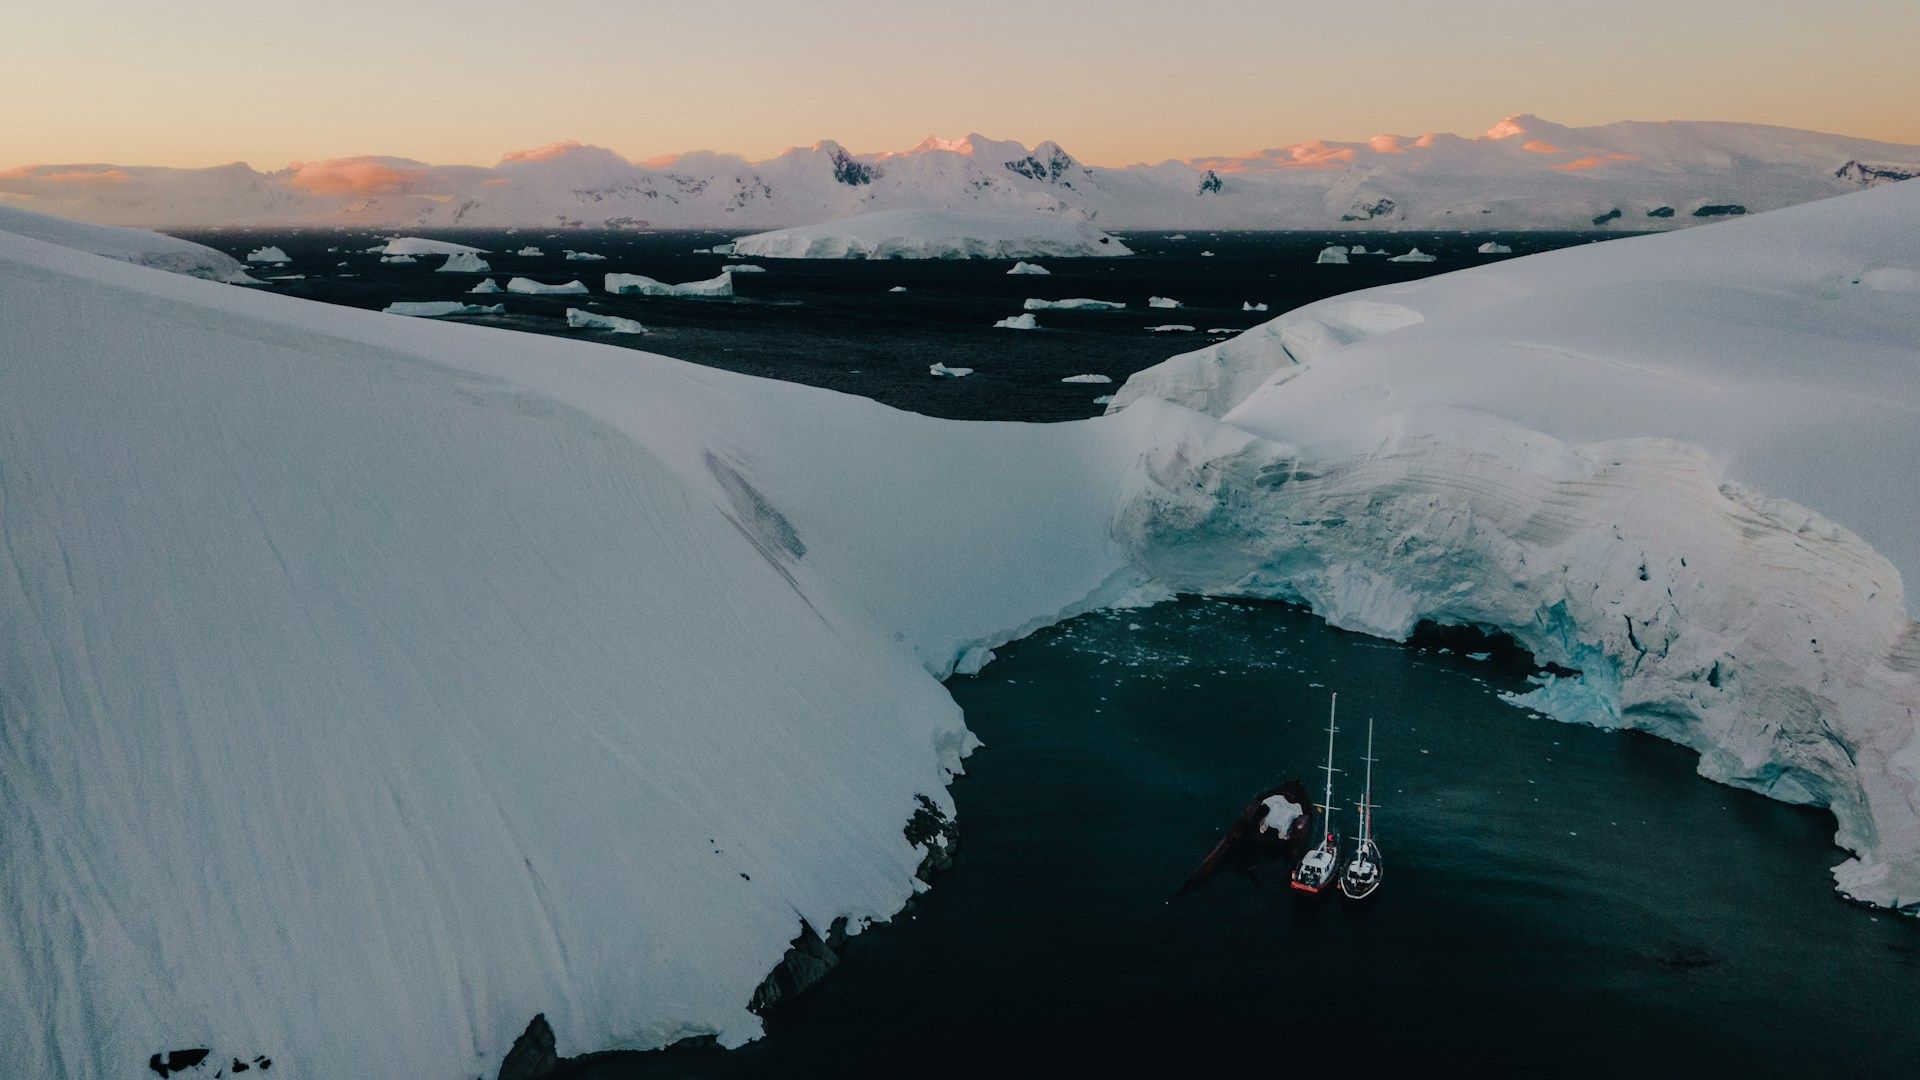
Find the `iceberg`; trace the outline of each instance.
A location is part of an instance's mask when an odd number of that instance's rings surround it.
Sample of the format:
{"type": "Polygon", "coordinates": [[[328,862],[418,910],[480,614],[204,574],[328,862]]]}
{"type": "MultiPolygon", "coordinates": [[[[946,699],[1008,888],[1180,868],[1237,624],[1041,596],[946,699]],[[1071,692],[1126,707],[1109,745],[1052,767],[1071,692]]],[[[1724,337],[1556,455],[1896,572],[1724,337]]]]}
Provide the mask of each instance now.
{"type": "Polygon", "coordinates": [[[646,328],[637,321],[622,317],[603,315],[582,309],[570,308],[566,310],[566,320],[570,328],[600,330],[625,334],[647,334],[646,328]]]}
{"type": "Polygon", "coordinates": [[[380,262],[388,264],[413,264],[418,262],[417,258],[411,255],[388,255],[380,257],[380,262]]]}
{"type": "Polygon", "coordinates": [[[886,290],[890,293],[904,293],[909,290],[904,286],[894,286],[886,290]]]}
{"type": "Polygon", "coordinates": [[[733,242],[732,252],[742,256],[766,258],[850,259],[943,259],[966,258],[1005,259],[1126,256],[1132,252],[1117,239],[1080,220],[1046,213],[1000,214],[923,210],[885,210],[833,221],[741,237],[733,242]]]}
{"type": "Polygon", "coordinates": [[[1509,246],[1493,241],[1487,241],[1478,246],[1477,252],[1483,254],[1511,254],[1513,249],[1509,246]]]}
{"type": "Polygon", "coordinates": [[[604,261],[606,257],[600,254],[570,250],[566,250],[563,257],[569,261],[604,261]]]}
{"type": "Polygon", "coordinates": [[[1080,374],[1063,378],[1060,382],[1079,384],[1107,384],[1113,381],[1109,376],[1098,374],[1080,374]]]}
{"type": "Polygon", "coordinates": [[[465,252],[456,252],[448,255],[444,264],[437,268],[437,272],[485,273],[490,270],[488,263],[477,255],[465,252]]]}
{"type": "Polygon", "coordinates": [[[1163,324],[1148,327],[1148,331],[1157,333],[1174,332],[1195,332],[1196,326],[1185,324],[1163,324]]]}
{"type": "Polygon", "coordinates": [[[1210,250],[1204,250],[1198,254],[1202,257],[1212,257],[1216,254],[1210,250]]]}
{"type": "Polygon", "coordinates": [[[1425,253],[1414,247],[1404,254],[1390,257],[1387,261],[1397,263],[1424,263],[1437,261],[1435,256],[1425,253]]]}
{"type": "Polygon", "coordinates": [[[496,294],[504,291],[494,278],[488,277],[475,285],[467,292],[475,294],[496,294]]]}
{"type": "Polygon", "coordinates": [[[964,377],[973,373],[975,369],[964,367],[949,367],[940,361],[930,365],[929,374],[936,376],[954,378],[964,377]]]}
{"type": "Polygon", "coordinates": [[[1336,245],[1323,248],[1318,254],[1315,264],[1345,264],[1349,263],[1347,247],[1336,245]]]}
{"type": "Polygon", "coordinates": [[[722,266],[722,273],[762,273],[766,272],[765,268],[759,265],[742,263],[729,263],[722,266]]]}
{"type": "Polygon", "coordinates": [[[525,257],[541,257],[544,253],[540,248],[533,246],[526,246],[514,252],[515,255],[525,257]]]}
{"type": "Polygon", "coordinates": [[[492,305],[488,306],[467,304],[459,301],[423,301],[419,302],[393,302],[383,309],[384,313],[407,316],[432,318],[437,317],[468,315],[503,314],[505,305],[492,305]]]}
{"type": "Polygon", "coordinates": [[[993,324],[995,328],[1002,328],[1022,330],[1036,330],[1040,328],[1035,316],[1030,312],[1001,319],[993,324]]]}
{"type": "Polygon", "coordinates": [[[643,275],[611,273],[605,276],[604,290],[611,294],[703,298],[729,297],[734,295],[731,272],[724,271],[714,278],[679,284],[668,284],[643,275]]]}
{"type": "Polygon", "coordinates": [[[1023,308],[1028,311],[1049,310],[1117,310],[1126,308],[1126,303],[1083,298],[1072,298],[1057,300],[1029,298],[1023,301],[1023,308]]]}
{"type": "Polygon", "coordinates": [[[1014,267],[1007,271],[1007,275],[1049,275],[1050,271],[1037,264],[1021,261],[1016,263],[1014,267]]]}
{"type": "Polygon", "coordinates": [[[1148,299],[1148,307],[1159,309],[1174,309],[1182,306],[1180,301],[1167,297],[1153,296],[1148,299]]]}
{"type": "Polygon", "coordinates": [[[406,256],[463,255],[476,256],[488,253],[485,249],[449,242],[417,237],[389,238],[382,244],[368,250],[368,252],[392,256],[406,256]]]}
{"type": "Polygon", "coordinates": [[[527,295],[585,295],[590,291],[586,285],[577,280],[558,285],[551,285],[523,277],[512,277],[506,287],[506,292],[527,295]]]}
{"type": "Polygon", "coordinates": [[[255,249],[247,254],[246,261],[250,263],[273,264],[283,264],[289,262],[289,258],[281,248],[272,246],[255,249]]]}
{"type": "Polygon", "coordinates": [[[1242,312],[1265,312],[1269,310],[1269,305],[1264,302],[1259,303],[1249,302],[1243,302],[1242,312]]]}

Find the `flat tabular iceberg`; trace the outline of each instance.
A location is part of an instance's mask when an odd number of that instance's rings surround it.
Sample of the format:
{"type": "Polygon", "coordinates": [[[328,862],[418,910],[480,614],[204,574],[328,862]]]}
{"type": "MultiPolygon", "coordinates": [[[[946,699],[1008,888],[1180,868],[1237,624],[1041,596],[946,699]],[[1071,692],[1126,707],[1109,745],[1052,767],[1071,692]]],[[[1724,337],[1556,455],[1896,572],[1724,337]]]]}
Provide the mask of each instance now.
{"type": "Polygon", "coordinates": [[[568,250],[564,251],[564,258],[569,261],[604,261],[606,257],[596,253],[568,250]]]}
{"type": "Polygon", "coordinates": [[[731,271],[724,271],[713,279],[677,284],[669,284],[643,275],[612,273],[606,275],[604,285],[605,291],[612,294],[703,298],[728,297],[734,295],[731,271]]]}
{"type": "Polygon", "coordinates": [[[625,334],[647,334],[646,328],[636,320],[615,316],[604,315],[581,309],[569,308],[566,312],[566,317],[569,327],[579,329],[593,329],[625,334]]]}
{"type": "Polygon", "coordinates": [[[577,280],[558,285],[551,285],[523,277],[514,277],[509,280],[506,288],[509,293],[532,295],[584,295],[590,291],[585,284],[577,280]]]}
{"type": "Polygon", "coordinates": [[[1192,332],[1197,328],[1193,325],[1185,324],[1164,324],[1147,327],[1148,331],[1157,333],[1172,332],[1192,332]]]}
{"type": "Polygon", "coordinates": [[[1024,313],[1019,315],[1011,316],[1001,319],[994,324],[994,328],[1003,328],[1023,330],[1036,330],[1040,328],[1035,316],[1030,313],[1024,313]]]}
{"type": "Polygon", "coordinates": [[[1107,384],[1113,381],[1109,376],[1098,374],[1081,374],[1066,377],[1060,380],[1064,383],[1091,384],[1107,384]]]}
{"type": "Polygon", "coordinates": [[[929,373],[935,376],[955,378],[963,377],[972,374],[975,369],[966,367],[950,367],[941,362],[936,362],[929,367],[929,373]]]}
{"type": "Polygon", "coordinates": [[[383,313],[419,317],[439,317],[463,315],[504,314],[504,305],[492,305],[488,306],[467,304],[459,301],[422,301],[418,302],[392,302],[384,309],[383,313]]]}
{"type": "Polygon", "coordinates": [[[403,255],[385,255],[380,258],[380,262],[388,264],[414,264],[418,261],[415,256],[401,254],[403,255]]]}
{"type": "Polygon", "coordinates": [[[1003,259],[1131,255],[1130,251],[1117,239],[1077,219],[1049,214],[998,214],[919,210],[888,210],[840,220],[746,236],[734,241],[733,253],[758,258],[887,259],[976,258],[1003,259]]]}
{"type": "Polygon", "coordinates": [[[469,252],[456,252],[448,255],[444,264],[437,269],[438,272],[486,273],[490,270],[488,263],[477,255],[469,252]]]}
{"type": "Polygon", "coordinates": [[[527,246],[517,250],[514,254],[518,256],[529,257],[539,257],[543,256],[543,252],[540,248],[533,246],[527,246]]]}
{"type": "Polygon", "coordinates": [[[1007,271],[1007,275],[1049,275],[1050,271],[1037,264],[1021,261],[1016,263],[1014,267],[1007,271]]]}
{"type": "Polygon", "coordinates": [[[742,263],[729,263],[722,266],[723,273],[762,273],[766,272],[765,268],[759,265],[742,263]]]}
{"type": "Polygon", "coordinates": [[[1149,308],[1166,309],[1174,309],[1182,306],[1181,302],[1172,298],[1157,296],[1153,296],[1148,299],[1149,308]]]}
{"type": "Polygon", "coordinates": [[[417,237],[402,237],[390,239],[368,251],[391,256],[465,255],[480,255],[488,253],[485,249],[450,242],[417,237]]]}
{"type": "Polygon", "coordinates": [[[1023,301],[1023,308],[1028,311],[1049,310],[1120,310],[1126,307],[1126,303],[1083,298],[1073,298],[1054,300],[1028,298],[1023,301]]]}

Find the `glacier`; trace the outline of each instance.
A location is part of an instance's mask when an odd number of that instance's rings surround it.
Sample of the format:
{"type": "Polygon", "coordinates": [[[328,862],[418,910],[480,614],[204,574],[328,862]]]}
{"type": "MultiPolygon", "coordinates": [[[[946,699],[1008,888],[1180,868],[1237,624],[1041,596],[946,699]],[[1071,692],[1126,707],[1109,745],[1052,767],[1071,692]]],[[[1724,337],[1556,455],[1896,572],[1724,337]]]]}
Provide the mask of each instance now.
{"type": "Polygon", "coordinates": [[[739,256],[790,259],[1020,259],[1040,257],[1115,257],[1133,253],[1117,239],[1077,218],[1045,213],[1007,214],[918,210],[890,210],[736,238],[732,251],[739,256]]]}
{"type": "Polygon", "coordinates": [[[149,230],[83,223],[0,204],[0,231],[31,238],[125,262],[232,284],[260,284],[247,273],[245,265],[222,251],[149,230]]]}
{"type": "Polygon", "coordinates": [[[1,231],[0,238],[0,797],[0,1011],[0,1074],[106,1077],[174,1046],[271,1056],[296,1076],[371,1045],[384,1075],[488,1074],[534,1013],[544,1013],[568,1052],[757,1036],[752,994],[801,929],[887,920],[914,894],[923,856],[901,828],[921,808],[952,812],[946,786],[975,743],[938,679],[983,664],[995,646],[1077,613],[1186,591],[1296,600],[1346,628],[1402,639],[1423,619],[1509,632],[1551,669],[1524,703],[1564,720],[1645,730],[1696,749],[1704,775],[1835,813],[1839,890],[1872,905],[1920,907],[1920,640],[1902,586],[1920,567],[1913,492],[1899,467],[1920,454],[1920,184],[1896,184],[1704,228],[1536,255],[1317,302],[1131,377],[1097,420],[1043,425],[946,421],[612,346],[361,311],[235,289],[1,231]]]}

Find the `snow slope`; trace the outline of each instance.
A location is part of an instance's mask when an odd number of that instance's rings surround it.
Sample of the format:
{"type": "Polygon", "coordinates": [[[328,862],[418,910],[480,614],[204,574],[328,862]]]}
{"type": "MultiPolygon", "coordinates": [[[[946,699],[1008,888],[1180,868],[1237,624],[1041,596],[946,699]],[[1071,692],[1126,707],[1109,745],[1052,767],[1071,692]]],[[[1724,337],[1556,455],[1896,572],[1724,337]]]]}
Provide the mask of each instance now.
{"type": "Polygon", "coordinates": [[[1083,164],[1052,141],[1031,146],[973,135],[957,140],[931,138],[904,153],[856,154],[829,140],[760,161],[703,151],[637,164],[603,148],[564,142],[509,154],[493,167],[441,166],[398,158],[357,158],[310,162],[269,173],[236,164],[205,170],[91,164],[31,165],[0,171],[0,196],[85,220],[142,225],[355,224],[368,227],[681,227],[763,229],[834,220],[879,210],[1044,213],[1097,222],[1102,228],[1476,229],[1668,229],[1801,203],[1920,173],[1920,147],[1759,125],[1709,122],[1627,122],[1577,129],[1518,114],[1478,136],[1384,134],[1359,142],[1314,141],[1238,154],[1112,168],[1083,164]]]}
{"type": "Polygon", "coordinates": [[[1110,601],[1132,581],[1109,525],[1129,462],[1130,424],[957,424],[894,411],[873,402],[576,341],[405,319],[216,286],[0,233],[0,311],[0,385],[0,1016],[0,1076],[126,1077],[171,1047],[273,1057],[276,1075],[488,1076],[530,1017],[544,1011],[567,1049],[653,1045],[708,1031],[730,1046],[759,1032],[747,1001],[802,926],[891,916],[912,894],[920,853],[901,832],[923,795],[940,808],[970,737],[936,677],[1033,626],[1110,601]]]}
{"type": "Polygon", "coordinates": [[[148,230],[88,224],[0,205],[0,231],[35,239],[129,263],[229,283],[259,283],[249,276],[244,265],[224,252],[148,230]]]}
{"type": "Polygon", "coordinates": [[[1585,246],[1317,302],[1227,341],[1134,375],[1109,410],[1163,400],[1224,418],[1227,433],[1158,448],[1152,461],[1162,492],[1131,507],[1128,528],[1141,561],[1174,588],[1302,599],[1338,625],[1399,639],[1423,619],[1508,629],[1539,657],[1583,672],[1540,688],[1527,702],[1566,719],[1645,729],[1700,750],[1703,774],[1791,800],[1832,806],[1841,844],[1859,857],[1835,869],[1842,890],[1875,904],[1920,905],[1920,640],[1902,586],[1920,578],[1920,503],[1905,467],[1920,457],[1920,309],[1897,282],[1920,279],[1920,184],[1899,184],[1701,231],[1585,246]]]}
{"type": "Polygon", "coordinates": [[[1040,214],[997,214],[912,210],[892,210],[736,238],[733,253],[745,257],[825,259],[948,259],[961,258],[1020,259],[1038,257],[1107,257],[1133,254],[1119,240],[1076,219],[1040,214]]]}

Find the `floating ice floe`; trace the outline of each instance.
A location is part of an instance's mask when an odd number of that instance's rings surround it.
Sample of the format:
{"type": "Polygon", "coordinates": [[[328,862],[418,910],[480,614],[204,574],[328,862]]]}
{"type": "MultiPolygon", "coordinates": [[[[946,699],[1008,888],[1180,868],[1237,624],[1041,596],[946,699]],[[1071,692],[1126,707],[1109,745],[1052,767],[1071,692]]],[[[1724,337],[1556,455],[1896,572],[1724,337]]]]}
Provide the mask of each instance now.
{"type": "Polygon", "coordinates": [[[1512,247],[1493,241],[1488,241],[1478,246],[1477,252],[1483,254],[1509,254],[1513,251],[1512,247]]]}
{"type": "Polygon", "coordinates": [[[290,274],[286,275],[269,276],[265,280],[274,281],[280,281],[303,280],[306,275],[302,274],[290,274]]]}
{"type": "Polygon", "coordinates": [[[263,264],[282,264],[291,261],[286,253],[280,248],[276,246],[269,246],[256,249],[247,254],[246,261],[250,263],[263,264]]]}
{"type": "Polygon", "coordinates": [[[1071,298],[1056,300],[1030,298],[1023,300],[1023,308],[1028,311],[1049,310],[1117,310],[1126,308],[1126,303],[1084,298],[1071,298]]]}
{"type": "Polygon", "coordinates": [[[968,258],[1004,259],[1124,256],[1132,253],[1121,241],[1078,219],[1039,213],[1001,214],[927,210],[885,210],[843,219],[742,237],[733,242],[733,253],[759,258],[868,259],[945,259],[968,258]]]}
{"type": "Polygon", "coordinates": [[[1202,257],[1212,257],[1216,254],[1210,250],[1204,250],[1198,254],[1202,257]]]}
{"type": "Polygon", "coordinates": [[[1109,405],[1113,400],[1113,395],[1102,395],[1093,399],[1093,403],[1097,405],[1109,405]]]}
{"type": "Polygon", "coordinates": [[[490,270],[489,264],[478,255],[470,252],[455,252],[447,255],[445,264],[437,268],[437,272],[485,273],[490,270]]]}
{"type": "Polygon", "coordinates": [[[478,294],[496,294],[504,291],[494,278],[488,277],[469,289],[469,293],[478,294]]]}
{"type": "Polygon", "coordinates": [[[414,256],[408,255],[387,255],[381,257],[380,262],[388,264],[413,264],[418,261],[414,256]]]}
{"type": "Polygon", "coordinates": [[[544,254],[540,248],[535,246],[526,246],[513,253],[518,256],[529,257],[542,257],[544,254]]]}
{"type": "Polygon", "coordinates": [[[1098,374],[1079,374],[1062,378],[1062,383],[1087,384],[1110,384],[1113,380],[1109,376],[1098,374]]]}
{"type": "Polygon", "coordinates": [[[1035,316],[1031,312],[1000,319],[994,324],[994,328],[1002,328],[1022,330],[1036,330],[1040,328],[1035,316]]]}
{"type": "Polygon", "coordinates": [[[1014,267],[1007,271],[1007,275],[1049,275],[1050,271],[1040,265],[1023,261],[1016,263],[1014,267]]]}
{"type": "Polygon", "coordinates": [[[904,286],[894,286],[887,290],[890,293],[904,293],[910,291],[904,286]]]}
{"type": "Polygon", "coordinates": [[[722,266],[723,273],[762,273],[766,272],[765,268],[756,264],[738,263],[729,263],[722,266]]]}
{"type": "Polygon", "coordinates": [[[509,293],[532,295],[584,295],[590,292],[589,287],[577,280],[558,285],[548,285],[535,280],[522,277],[514,277],[509,280],[506,289],[509,293]]]}
{"type": "Polygon", "coordinates": [[[421,317],[437,317],[469,315],[504,314],[504,305],[474,305],[456,301],[425,301],[421,302],[392,302],[383,311],[388,314],[421,317]]]}
{"type": "Polygon", "coordinates": [[[1347,247],[1333,245],[1322,249],[1315,260],[1316,264],[1347,264],[1349,260],[1347,247]]]}
{"type": "Polygon", "coordinates": [[[1237,328],[1215,327],[1217,328],[1210,328],[1205,332],[1211,335],[1228,335],[1235,334],[1241,331],[1237,328]]]}
{"type": "Polygon", "coordinates": [[[1425,253],[1415,247],[1404,254],[1390,257],[1387,261],[1397,263],[1424,263],[1436,261],[1436,256],[1425,253]]]}
{"type": "Polygon", "coordinates": [[[949,367],[943,363],[937,362],[930,366],[929,373],[935,376],[955,378],[963,377],[972,374],[975,369],[966,367],[949,367]]]}
{"type": "Polygon", "coordinates": [[[1180,301],[1167,297],[1153,296],[1148,299],[1148,307],[1159,309],[1174,309],[1182,306],[1180,301]]]}
{"type": "Polygon", "coordinates": [[[569,261],[604,261],[606,257],[600,254],[582,251],[564,250],[564,258],[569,261]]]}
{"type": "Polygon", "coordinates": [[[1264,302],[1259,303],[1249,302],[1243,302],[1242,308],[1243,312],[1265,312],[1269,310],[1269,305],[1264,302]]]}
{"type": "Polygon", "coordinates": [[[1183,233],[1177,233],[1167,237],[1167,240],[1172,241],[1182,241],[1188,239],[1187,235],[1183,233]]]}
{"type": "Polygon", "coordinates": [[[1184,324],[1162,324],[1146,328],[1151,332],[1161,333],[1170,332],[1195,332],[1196,326],[1184,324]]]}
{"type": "Polygon", "coordinates": [[[612,273],[606,275],[604,286],[606,292],[618,295],[638,295],[695,298],[729,297],[734,295],[731,273],[724,271],[714,278],[678,284],[665,283],[643,275],[612,273]]]}
{"type": "Polygon", "coordinates": [[[648,330],[636,320],[615,316],[605,315],[570,307],[565,313],[569,328],[602,330],[625,334],[645,334],[648,330]]]}
{"type": "Polygon", "coordinates": [[[487,254],[486,249],[450,242],[417,237],[401,237],[389,239],[368,252],[389,255],[423,256],[467,254],[472,255],[487,254]]]}

